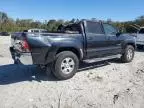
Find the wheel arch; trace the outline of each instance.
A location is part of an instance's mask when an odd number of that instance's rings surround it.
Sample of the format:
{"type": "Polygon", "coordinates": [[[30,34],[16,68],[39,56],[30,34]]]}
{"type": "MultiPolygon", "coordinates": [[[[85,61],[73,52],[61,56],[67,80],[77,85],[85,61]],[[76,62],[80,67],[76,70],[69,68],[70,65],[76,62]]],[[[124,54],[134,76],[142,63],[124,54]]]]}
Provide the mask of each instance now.
{"type": "Polygon", "coordinates": [[[81,49],[78,49],[74,47],[61,47],[56,51],[56,55],[61,52],[66,51],[70,51],[74,53],[75,55],[76,53],[76,55],[80,61],[83,57],[83,53],[81,49]]]}
{"type": "Polygon", "coordinates": [[[135,43],[129,42],[128,42],[125,47],[128,45],[130,45],[134,47],[135,50],[136,48],[136,47],[135,43]]]}

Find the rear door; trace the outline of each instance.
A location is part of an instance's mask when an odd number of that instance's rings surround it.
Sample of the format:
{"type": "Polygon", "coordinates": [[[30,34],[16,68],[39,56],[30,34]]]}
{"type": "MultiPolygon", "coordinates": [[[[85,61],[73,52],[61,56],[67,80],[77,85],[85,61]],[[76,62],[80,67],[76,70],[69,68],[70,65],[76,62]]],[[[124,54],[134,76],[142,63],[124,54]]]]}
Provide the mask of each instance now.
{"type": "Polygon", "coordinates": [[[106,53],[107,46],[106,41],[106,35],[105,35],[103,30],[102,25],[100,22],[86,21],[85,24],[85,28],[87,44],[86,48],[87,52],[87,58],[92,58],[101,57],[105,55],[106,53]]]}
{"type": "Polygon", "coordinates": [[[122,50],[122,45],[121,47],[122,40],[123,39],[119,37],[121,36],[116,36],[116,35],[118,32],[117,28],[113,26],[110,24],[105,23],[104,25],[103,23],[103,26],[105,33],[107,41],[106,41],[108,49],[107,48],[108,52],[107,50],[108,53],[106,54],[111,55],[120,54],[122,50]]]}

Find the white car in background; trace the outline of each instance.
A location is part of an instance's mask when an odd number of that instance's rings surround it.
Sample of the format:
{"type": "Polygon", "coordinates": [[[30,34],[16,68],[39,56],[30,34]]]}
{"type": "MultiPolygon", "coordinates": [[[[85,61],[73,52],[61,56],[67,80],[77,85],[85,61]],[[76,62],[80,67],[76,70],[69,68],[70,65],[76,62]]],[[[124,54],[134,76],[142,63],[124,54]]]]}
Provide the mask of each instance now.
{"type": "Polygon", "coordinates": [[[141,26],[134,24],[136,25],[130,25],[133,27],[137,30],[137,33],[132,35],[136,36],[136,44],[138,49],[143,49],[144,47],[144,27],[139,27],[141,26]]]}
{"type": "Polygon", "coordinates": [[[136,42],[138,50],[139,49],[143,49],[144,45],[144,27],[140,27],[140,28],[137,33],[136,38],[136,42]]]}
{"type": "Polygon", "coordinates": [[[48,33],[48,31],[44,29],[30,29],[28,30],[24,30],[24,32],[37,33],[48,33]]]}

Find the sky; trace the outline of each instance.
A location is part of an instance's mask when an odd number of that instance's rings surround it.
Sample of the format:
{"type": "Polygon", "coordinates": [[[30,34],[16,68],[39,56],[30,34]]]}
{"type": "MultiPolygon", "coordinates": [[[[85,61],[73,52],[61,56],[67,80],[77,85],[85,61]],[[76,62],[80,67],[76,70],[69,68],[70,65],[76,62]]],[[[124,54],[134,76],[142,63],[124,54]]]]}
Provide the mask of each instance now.
{"type": "Polygon", "coordinates": [[[144,0],[0,0],[0,11],[6,12],[9,16],[10,17],[16,19],[16,18],[25,19],[31,19],[38,20],[42,21],[52,19],[60,19],[69,20],[73,18],[83,19],[87,19],[96,18],[102,20],[111,19],[115,21],[124,21],[133,20],[139,16],[144,15],[144,0]]]}

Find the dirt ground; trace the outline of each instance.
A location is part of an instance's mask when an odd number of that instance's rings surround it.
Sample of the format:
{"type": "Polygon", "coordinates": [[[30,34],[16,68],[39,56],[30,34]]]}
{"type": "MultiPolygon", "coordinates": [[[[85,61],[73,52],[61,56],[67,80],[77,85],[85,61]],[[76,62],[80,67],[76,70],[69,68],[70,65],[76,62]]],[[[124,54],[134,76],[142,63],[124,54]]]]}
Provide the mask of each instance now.
{"type": "Polygon", "coordinates": [[[37,70],[35,66],[30,66],[14,65],[12,60],[8,49],[10,44],[10,37],[0,37],[0,108],[144,108],[144,51],[137,51],[134,58],[133,62],[125,64],[120,63],[120,61],[116,59],[114,60],[109,60],[107,64],[105,61],[91,64],[83,64],[80,67],[79,72],[71,79],[64,81],[59,81],[55,79],[52,75],[46,76],[47,75],[39,70],[37,70]]]}

